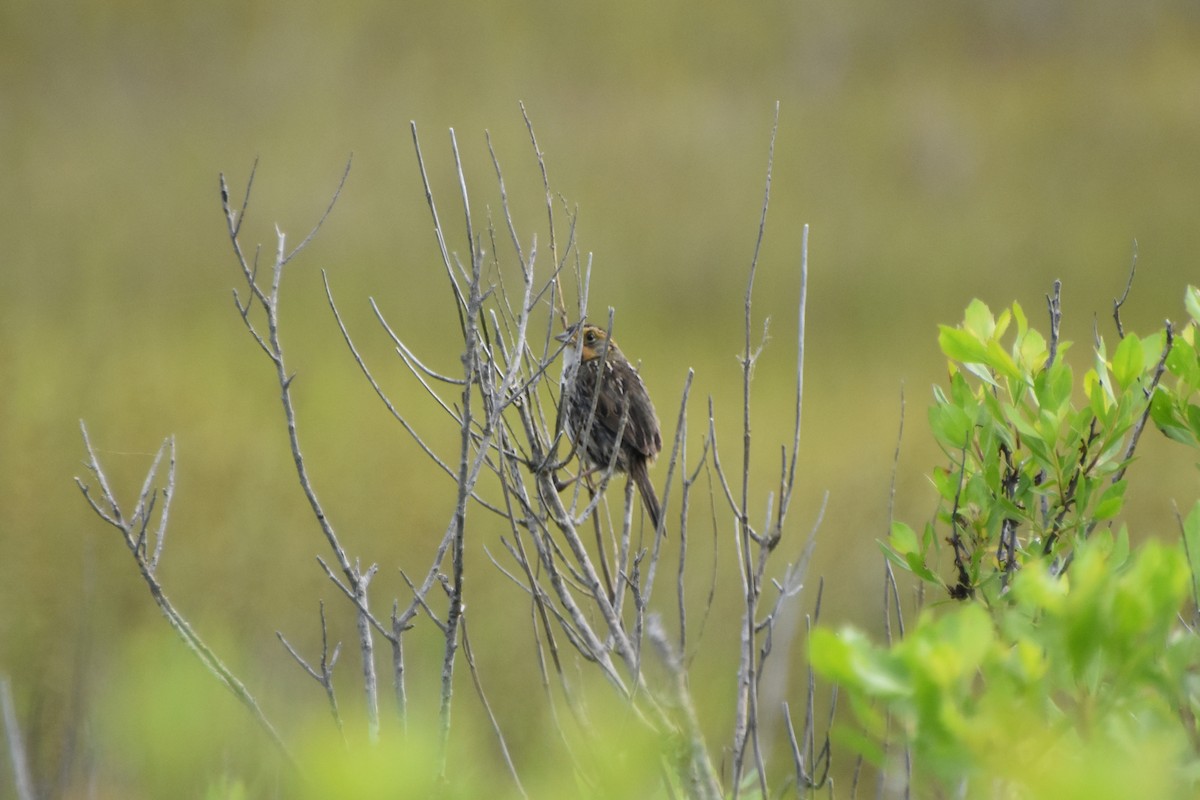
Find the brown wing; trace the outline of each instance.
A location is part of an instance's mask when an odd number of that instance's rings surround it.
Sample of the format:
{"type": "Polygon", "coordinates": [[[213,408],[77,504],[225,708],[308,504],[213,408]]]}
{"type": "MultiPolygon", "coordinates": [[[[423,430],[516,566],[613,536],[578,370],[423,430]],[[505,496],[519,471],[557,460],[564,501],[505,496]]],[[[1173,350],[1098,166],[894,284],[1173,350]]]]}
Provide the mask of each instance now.
{"type": "Polygon", "coordinates": [[[612,381],[615,391],[602,391],[601,404],[605,407],[603,414],[598,410],[597,415],[609,429],[615,433],[621,424],[622,413],[628,414],[623,433],[624,443],[647,459],[653,460],[661,450],[662,442],[658,420],[652,403],[640,377],[627,361],[621,359],[610,364],[606,374],[606,381],[612,381]]]}

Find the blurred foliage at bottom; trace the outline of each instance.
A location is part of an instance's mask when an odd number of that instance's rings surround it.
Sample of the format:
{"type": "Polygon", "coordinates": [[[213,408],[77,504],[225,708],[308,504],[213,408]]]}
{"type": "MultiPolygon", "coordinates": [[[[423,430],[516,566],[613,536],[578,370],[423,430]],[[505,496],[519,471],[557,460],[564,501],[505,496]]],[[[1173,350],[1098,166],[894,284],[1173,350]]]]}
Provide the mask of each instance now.
{"type": "Polygon", "coordinates": [[[1017,576],[1005,607],[992,614],[976,603],[922,615],[901,642],[881,649],[856,631],[817,630],[812,640],[812,657],[822,675],[841,684],[863,726],[861,735],[845,728],[841,738],[887,771],[894,786],[908,785],[907,769],[912,768],[916,797],[965,789],[968,797],[1092,798],[1190,798],[1200,786],[1200,736],[1196,715],[1200,705],[1200,636],[1177,625],[1177,615],[1190,595],[1189,564],[1181,546],[1168,547],[1152,542],[1130,554],[1128,544],[1100,534],[1080,548],[1067,576],[1051,575],[1047,564],[1028,567],[1017,576]]]}

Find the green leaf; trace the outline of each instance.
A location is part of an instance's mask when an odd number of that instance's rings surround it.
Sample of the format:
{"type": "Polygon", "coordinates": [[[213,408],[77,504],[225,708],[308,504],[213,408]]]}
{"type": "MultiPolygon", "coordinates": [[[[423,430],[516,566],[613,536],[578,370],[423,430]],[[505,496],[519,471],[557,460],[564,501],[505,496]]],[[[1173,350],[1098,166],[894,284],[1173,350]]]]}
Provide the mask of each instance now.
{"type": "Polygon", "coordinates": [[[968,442],[970,433],[973,427],[973,421],[962,408],[952,405],[938,405],[930,408],[929,413],[931,429],[938,441],[949,448],[955,450],[962,450],[968,442]]]}
{"type": "Polygon", "coordinates": [[[1193,403],[1189,403],[1186,410],[1188,426],[1194,436],[1200,437],[1200,407],[1193,403]]]}
{"type": "Polygon", "coordinates": [[[1200,289],[1195,286],[1189,285],[1185,293],[1185,307],[1192,318],[1197,324],[1200,324],[1200,289]]]}
{"type": "Polygon", "coordinates": [[[977,298],[972,300],[966,309],[964,315],[963,329],[972,333],[981,341],[991,340],[996,327],[996,323],[991,311],[985,303],[977,298]]]}
{"type": "Polygon", "coordinates": [[[956,371],[951,378],[950,395],[950,402],[965,409],[970,408],[977,404],[977,399],[974,391],[971,385],[966,378],[961,372],[956,371]]]}
{"type": "Polygon", "coordinates": [[[1112,399],[1106,387],[1095,370],[1091,369],[1084,374],[1082,383],[1085,395],[1089,399],[1089,404],[1095,416],[1100,417],[1104,415],[1107,409],[1112,403],[1112,399]]]}
{"type": "Polygon", "coordinates": [[[842,637],[830,630],[823,627],[816,627],[809,636],[809,661],[816,671],[832,680],[849,684],[854,677],[852,653],[851,647],[842,637]]]}
{"type": "Polygon", "coordinates": [[[1013,594],[1025,607],[1036,608],[1039,612],[1054,616],[1060,615],[1066,604],[1070,583],[1051,573],[1044,561],[1034,563],[1019,571],[1013,584],[1013,594]]]}
{"type": "Polygon", "coordinates": [[[1183,529],[1183,537],[1186,555],[1191,573],[1191,587],[1193,594],[1193,599],[1200,601],[1200,499],[1194,505],[1184,522],[1183,529]]]}
{"type": "Polygon", "coordinates": [[[938,619],[929,629],[919,632],[919,636],[928,637],[933,646],[918,648],[923,661],[917,665],[921,677],[929,680],[936,685],[947,688],[974,674],[992,645],[995,633],[992,622],[986,611],[976,604],[966,604],[953,613],[938,619]]]}
{"type": "MultiPolygon", "coordinates": [[[[966,328],[960,329],[939,325],[939,345],[946,356],[965,365],[980,364],[988,367],[1006,377],[1015,378],[1021,375],[1012,358],[1000,345],[998,341],[982,337],[977,330],[966,328]]],[[[990,376],[978,375],[985,381],[992,382],[990,376]]],[[[977,376],[978,370],[972,370],[977,376]]]]}
{"type": "Polygon", "coordinates": [[[1034,392],[1040,406],[1052,413],[1057,414],[1070,401],[1073,387],[1073,374],[1071,368],[1061,361],[1057,361],[1050,368],[1039,373],[1034,382],[1034,392]]]}
{"type": "Polygon", "coordinates": [[[1131,551],[1130,548],[1129,533],[1126,525],[1122,524],[1116,535],[1112,552],[1111,557],[1113,564],[1119,568],[1128,560],[1131,551]]]}
{"type": "Polygon", "coordinates": [[[1200,361],[1197,356],[1197,351],[1190,343],[1181,337],[1175,339],[1166,360],[1165,364],[1170,373],[1186,383],[1193,388],[1200,388],[1200,361]]]}
{"type": "Polygon", "coordinates": [[[1161,432],[1169,438],[1184,445],[1192,445],[1196,443],[1187,429],[1180,427],[1160,424],[1159,427],[1161,432]]]}
{"type": "Polygon", "coordinates": [[[898,568],[905,570],[911,570],[906,557],[895,552],[886,542],[878,541],[881,550],[886,559],[898,568]]]}
{"type": "Polygon", "coordinates": [[[900,554],[914,553],[919,551],[918,537],[912,528],[902,521],[893,521],[891,527],[890,545],[893,550],[900,554]]]}
{"type": "Polygon", "coordinates": [[[1165,330],[1161,329],[1154,333],[1144,336],[1141,341],[1144,368],[1148,368],[1156,364],[1163,355],[1163,351],[1165,347],[1165,330]]]}
{"type": "Polygon", "coordinates": [[[988,344],[987,354],[988,358],[987,363],[1005,377],[1016,379],[1022,376],[1020,371],[1010,354],[1003,349],[999,342],[993,341],[988,344]]]}
{"type": "Polygon", "coordinates": [[[935,467],[929,478],[942,498],[948,501],[952,500],[957,492],[959,478],[957,472],[951,472],[947,469],[943,467],[935,467]]]}
{"type": "Polygon", "coordinates": [[[1019,353],[1022,364],[1028,370],[1040,368],[1048,356],[1047,344],[1044,338],[1037,330],[1030,330],[1021,337],[1019,344],[1019,353]]]}
{"type": "Polygon", "coordinates": [[[943,582],[925,563],[922,557],[919,553],[913,552],[906,554],[905,558],[907,567],[912,573],[926,582],[940,586],[943,586],[943,582]]]}
{"type": "Polygon", "coordinates": [[[822,627],[815,628],[809,638],[809,660],[816,671],[829,679],[864,692],[869,695],[887,698],[905,697],[911,694],[911,686],[905,668],[887,651],[883,651],[872,645],[865,635],[853,628],[847,627],[836,633],[822,627]]]}
{"type": "Polygon", "coordinates": [[[1002,338],[1009,325],[1013,314],[1006,308],[997,318],[995,327],[990,337],[993,341],[1002,338]]]}
{"type": "Polygon", "coordinates": [[[940,330],[938,341],[942,352],[950,359],[964,363],[985,363],[987,359],[987,348],[985,343],[968,331],[943,325],[939,325],[940,330]]]}
{"type": "Polygon", "coordinates": [[[1038,415],[1038,419],[1035,424],[1043,439],[1047,444],[1051,444],[1057,441],[1059,437],[1062,424],[1062,417],[1048,410],[1042,410],[1038,415]]]}
{"type": "Polygon", "coordinates": [[[1113,355],[1111,366],[1114,380],[1121,389],[1126,389],[1140,377],[1144,367],[1143,352],[1140,339],[1134,334],[1128,334],[1120,343],[1113,355]]]}
{"type": "Polygon", "coordinates": [[[1151,399],[1151,418],[1164,435],[1171,439],[1186,445],[1192,445],[1197,441],[1179,414],[1171,394],[1160,386],[1151,399]]]}
{"type": "Polygon", "coordinates": [[[1028,330],[1028,325],[1026,316],[1019,302],[1014,301],[1012,305],[1012,311],[1013,317],[1017,324],[1017,334],[1018,338],[1023,338],[1028,330]]]}
{"type": "Polygon", "coordinates": [[[1125,491],[1127,487],[1127,480],[1121,480],[1107,488],[1100,497],[1092,514],[1093,518],[1097,520],[1106,520],[1115,517],[1120,511],[1123,506],[1125,491]]]}
{"type": "Polygon", "coordinates": [[[1003,408],[1004,415],[1009,422],[1016,429],[1023,439],[1040,439],[1041,435],[1022,415],[1019,409],[1011,405],[1006,404],[1003,408]]]}
{"type": "Polygon", "coordinates": [[[1111,399],[1113,397],[1112,382],[1110,377],[1106,349],[1103,340],[1100,340],[1094,352],[1094,356],[1093,367],[1097,377],[1097,382],[1103,387],[1111,399]]]}
{"type": "Polygon", "coordinates": [[[832,741],[847,752],[859,755],[868,763],[877,767],[885,764],[886,752],[883,747],[865,733],[845,725],[838,725],[831,733],[832,741]]]}
{"type": "Polygon", "coordinates": [[[984,363],[964,363],[962,368],[983,382],[993,387],[1000,388],[1000,385],[993,374],[992,368],[984,363]]]}

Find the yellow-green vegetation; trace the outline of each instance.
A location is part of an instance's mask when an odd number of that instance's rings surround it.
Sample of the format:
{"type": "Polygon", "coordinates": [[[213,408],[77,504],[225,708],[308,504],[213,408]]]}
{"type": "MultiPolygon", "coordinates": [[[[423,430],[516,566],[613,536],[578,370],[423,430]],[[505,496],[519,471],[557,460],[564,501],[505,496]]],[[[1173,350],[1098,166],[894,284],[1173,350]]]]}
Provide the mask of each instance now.
{"type": "Polygon", "coordinates": [[[1176,615],[1188,596],[1189,570],[1182,548],[1150,542],[1133,552],[1106,532],[1081,546],[1067,576],[1051,575],[1045,562],[1028,566],[1014,580],[1010,598],[990,615],[980,603],[926,611],[902,640],[889,649],[878,648],[852,629],[837,635],[823,628],[812,637],[813,659],[824,676],[840,682],[870,737],[858,740],[848,729],[842,737],[887,769],[897,782],[905,781],[905,746],[913,761],[915,796],[930,796],[938,786],[964,788],[968,797],[1002,796],[1044,798],[1193,797],[1197,780],[1195,667],[1200,656],[1200,638],[1177,627],[1176,615]],[[886,756],[879,742],[891,739],[886,756]]]}
{"type": "Polygon", "coordinates": [[[1147,424],[1194,448],[1200,440],[1200,364],[1194,344],[1200,317],[1200,288],[1187,288],[1187,322],[1141,337],[1126,330],[1111,354],[1098,337],[1092,364],[1076,387],[1055,318],[1049,337],[1030,327],[1019,304],[995,318],[979,300],[971,304],[960,327],[943,327],[939,341],[951,364],[951,386],[930,409],[930,423],[949,463],[933,475],[940,495],[939,512],[920,537],[906,524],[896,522],[884,552],[894,565],[960,602],[928,608],[901,640],[882,648],[854,629],[816,631],[810,657],[821,674],[846,689],[863,728],[851,737],[862,753],[895,777],[912,768],[918,794],[964,791],[966,796],[1069,797],[1193,797],[1200,781],[1200,684],[1196,679],[1200,662],[1200,500],[1172,540],[1131,545],[1127,525],[1116,525],[1128,486],[1141,478],[1135,452],[1147,424]],[[949,550],[956,578],[945,583],[933,566],[949,550]]]}

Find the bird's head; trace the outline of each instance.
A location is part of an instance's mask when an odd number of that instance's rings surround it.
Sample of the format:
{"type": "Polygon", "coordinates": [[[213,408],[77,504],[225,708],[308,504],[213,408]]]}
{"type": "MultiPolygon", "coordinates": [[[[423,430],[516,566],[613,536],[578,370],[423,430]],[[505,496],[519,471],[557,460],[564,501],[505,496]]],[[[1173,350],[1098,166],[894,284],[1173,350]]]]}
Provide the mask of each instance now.
{"type": "Polygon", "coordinates": [[[599,357],[607,352],[619,352],[616,342],[609,337],[605,330],[594,325],[585,324],[574,326],[556,337],[557,341],[565,342],[567,349],[578,350],[580,363],[585,363],[599,357]]]}

